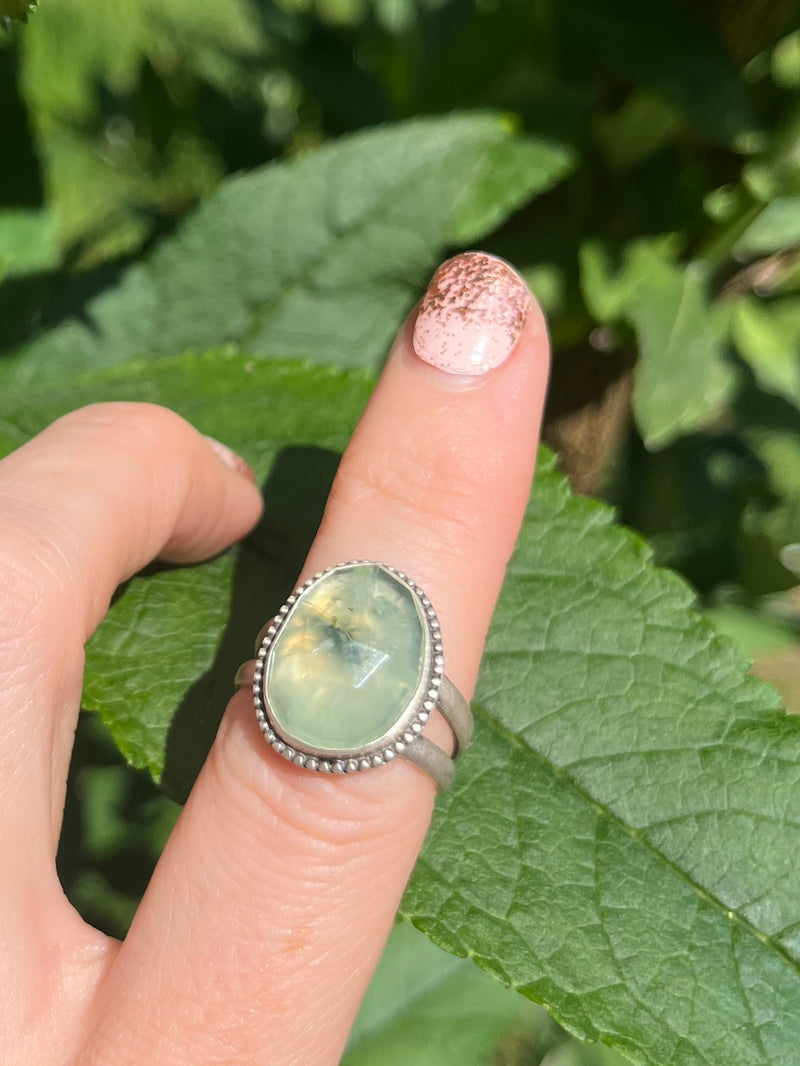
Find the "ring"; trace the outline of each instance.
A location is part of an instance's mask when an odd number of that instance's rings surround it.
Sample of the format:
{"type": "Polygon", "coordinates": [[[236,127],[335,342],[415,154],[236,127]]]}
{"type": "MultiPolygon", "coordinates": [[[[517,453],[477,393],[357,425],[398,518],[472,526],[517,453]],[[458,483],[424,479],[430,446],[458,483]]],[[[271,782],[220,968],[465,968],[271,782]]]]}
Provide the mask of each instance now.
{"type": "Polygon", "coordinates": [[[235,684],[252,685],[258,725],[273,748],[290,762],[313,771],[342,774],[374,769],[402,756],[431,776],[441,792],[451,785],[455,772],[454,760],[472,740],[473,720],[467,701],[445,674],[440,624],[429,598],[412,579],[389,565],[368,561],[349,561],[321,571],[298,587],[258,636],[256,658],[238,669],[235,684]],[[436,708],[454,733],[453,757],[421,733],[436,708]]]}

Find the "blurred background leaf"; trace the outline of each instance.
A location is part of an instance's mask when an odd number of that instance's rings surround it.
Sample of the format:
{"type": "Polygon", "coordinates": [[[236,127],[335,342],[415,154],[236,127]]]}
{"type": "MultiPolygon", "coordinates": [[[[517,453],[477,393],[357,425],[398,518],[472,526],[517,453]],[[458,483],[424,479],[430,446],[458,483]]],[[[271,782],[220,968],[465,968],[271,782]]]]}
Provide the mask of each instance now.
{"type": "Polygon", "coordinates": [[[60,251],[56,227],[53,217],[45,211],[11,209],[0,212],[0,280],[9,277],[36,273],[57,266],[60,260],[60,251]]]}
{"type": "Polygon", "coordinates": [[[498,1044],[516,1021],[532,1015],[510,991],[491,981],[470,961],[455,958],[438,948],[406,922],[394,928],[352,1031],[342,1066],[450,1066],[486,1066],[498,1044]]]}
{"type": "Polygon", "coordinates": [[[610,277],[599,251],[591,244],[582,249],[583,285],[588,306],[600,321],[613,321],[625,317],[635,328],[639,352],[632,402],[634,418],[646,447],[657,448],[699,427],[704,428],[718,416],[731,397],[735,384],[734,370],[725,360],[724,344],[727,322],[714,314],[707,300],[702,264],[675,265],[668,241],[643,241],[629,243],[623,268],[616,277],[610,277]]]}
{"type": "Polygon", "coordinates": [[[0,0],[0,24],[8,24],[12,19],[23,22],[27,21],[28,14],[35,8],[37,0],[0,0]]]}
{"type": "Polygon", "coordinates": [[[119,363],[137,356],[155,358],[188,348],[237,341],[253,356],[279,355],[374,367],[382,360],[401,319],[407,313],[420,287],[448,246],[479,239],[530,198],[557,182],[569,168],[569,154],[556,144],[514,135],[499,116],[475,114],[408,123],[345,139],[300,159],[261,168],[224,183],[174,236],[164,239],[154,252],[128,269],[115,287],[106,288],[76,314],[0,362],[0,383],[21,384],[119,363]]]}

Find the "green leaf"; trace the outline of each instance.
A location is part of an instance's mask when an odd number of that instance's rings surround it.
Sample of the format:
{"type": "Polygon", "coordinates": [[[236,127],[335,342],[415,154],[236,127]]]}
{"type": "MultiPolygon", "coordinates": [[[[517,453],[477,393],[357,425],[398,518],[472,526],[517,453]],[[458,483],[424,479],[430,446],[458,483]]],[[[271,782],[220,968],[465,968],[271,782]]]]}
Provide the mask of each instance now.
{"type": "Polygon", "coordinates": [[[201,566],[152,570],[128,583],[114,601],[103,625],[88,645],[83,702],[86,709],[99,711],[124,755],[134,766],[147,768],[157,780],[166,770],[165,789],[183,799],[201,764],[231,689],[233,671],[250,654],[253,636],[290,590],[319,521],[337,459],[371,390],[371,378],[362,371],[345,372],[278,361],[256,361],[222,352],[160,360],[156,365],[140,363],[25,393],[23,402],[11,392],[0,400],[0,454],[6,453],[66,411],[90,402],[125,399],[170,405],[207,434],[223,440],[242,454],[268,486],[265,518],[245,546],[201,566]]]}
{"type": "Polygon", "coordinates": [[[61,258],[56,225],[52,216],[42,211],[18,209],[0,211],[0,281],[7,277],[27,274],[56,266],[61,258]]]}
{"type": "MultiPolygon", "coordinates": [[[[213,662],[227,620],[229,601],[219,590],[231,591],[235,556],[229,552],[202,568],[168,570],[132,580],[110,610],[101,630],[88,644],[83,699],[84,708],[98,711],[110,729],[120,750],[133,766],[148,769],[159,781],[165,763],[170,730],[175,711],[198,678],[202,676],[213,662]],[[169,638],[186,627],[192,636],[177,656],[169,638]],[[146,661],[152,664],[152,672],[145,679],[138,663],[146,661]],[[135,644],[131,643],[131,632],[138,632],[135,644]]],[[[190,773],[180,770],[181,779],[188,779],[190,773]]]]}
{"type": "Polygon", "coordinates": [[[637,367],[633,398],[634,415],[646,444],[652,448],[662,447],[679,436],[705,426],[723,409],[730,399],[735,385],[735,372],[725,356],[724,324],[714,316],[707,302],[705,278],[699,266],[691,264],[683,269],[669,265],[644,253],[639,261],[632,260],[632,269],[639,272],[639,285],[629,310],[640,343],[640,361],[637,367]]]}
{"type": "Polygon", "coordinates": [[[597,140],[611,170],[625,170],[650,157],[674,139],[679,129],[678,119],[673,109],[660,98],[642,90],[631,94],[614,115],[598,114],[596,121],[597,140]]]}
{"type": "Polygon", "coordinates": [[[606,65],[634,84],[654,91],[683,116],[694,129],[713,143],[726,144],[752,124],[752,115],[746,92],[733,60],[722,42],[705,23],[686,6],[670,0],[651,0],[646,5],[634,0],[606,0],[601,5],[594,0],[568,0],[559,6],[559,14],[564,17],[592,56],[600,56],[606,65]]]}
{"type": "Polygon", "coordinates": [[[747,259],[793,248],[800,243],[800,195],[780,196],[768,203],[747,228],[734,247],[734,254],[741,259],[747,259]]]}
{"type": "Polygon", "coordinates": [[[567,153],[550,144],[512,135],[498,116],[477,114],[414,121],[346,138],[293,161],[271,165],[228,181],[193,215],[177,236],[164,242],[148,260],[131,268],[117,287],[94,299],[80,319],[72,319],[34,341],[25,352],[0,362],[0,382],[19,384],[127,361],[138,354],[150,358],[235,341],[255,356],[292,356],[327,363],[374,366],[381,361],[399,325],[438,260],[451,244],[477,240],[528,198],[555,182],[569,166],[567,153]]]}
{"type": "Polygon", "coordinates": [[[30,12],[36,8],[38,0],[0,0],[0,24],[5,24],[13,20],[22,22],[26,22],[30,12]]]}
{"type": "MultiPolygon", "coordinates": [[[[498,142],[480,156],[480,165],[451,222],[447,241],[460,245],[465,245],[491,232],[507,218],[510,206],[515,207],[532,194],[546,191],[573,167],[574,157],[566,147],[534,137],[510,136],[498,142]],[[509,197],[513,190],[520,190],[522,194],[515,203],[509,204],[509,197]]],[[[514,131],[514,123],[506,123],[510,134],[514,131]]]]}
{"type": "Polygon", "coordinates": [[[588,242],[581,247],[579,260],[582,292],[590,313],[601,322],[609,322],[623,317],[632,295],[633,287],[629,270],[621,269],[615,273],[605,249],[600,243],[588,242]]]}
{"type": "Polygon", "coordinates": [[[793,813],[800,776],[800,721],[785,716],[773,691],[746,675],[747,663],[692,610],[692,593],[676,575],[655,568],[641,539],[614,526],[608,508],[571,495],[551,462],[543,462],[490,633],[476,696],[477,738],[461,762],[455,788],[442,799],[400,912],[449,951],[472,955],[483,968],[549,1008],[572,1033],[615,1046],[647,1066],[764,1066],[792,1061],[800,1034],[800,895],[794,866],[800,835],[793,813]]]}
{"type": "Polygon", "coordinates": [[[783,397],[800,407],[800,300],[793,298],[773,302],[767,305],[748,297],[737,301],[732,321],[734,341],[741,356],[750,365],[758,384],[763,390],[783,397]]]}
{"type": "Polygon", "coordinates": [[[615,270],[604,246],[597,242],[588,242],[580,248],[581,284],[584,298],[591,313],[602,322],[607,322],[623,317],[628,307],[634,301],[639,280],[633,267],[632,260],[642,246],[645,253],[659,260],[670,261],[677,255],[676,240],[672,234],[657,238],[651,238],[646,242],[636,242],[627,248],[622,266],[615,270]]]}
{"type": "Polygon", "coordinates": [[[521,1002],[512,992],[491,981],[470,961],[457,959],[439,949],[406,922],[394,928],[356,1020],[341,1066],[471,1066],[486,1066],[498,1041],[520,1015],[521,1002]]]}
{"type": "Polygon", "coordinates": [[[783,88],[797,90],[800,86],[800,31],[796,30],[784,37],[776,44],[771,57],[771,73],[776,84],[783,88]]]}
{"type": "Polygon", "coordinates": [[[705,426],[727,405],[736,383],[735,372],[725,357],[725,336],[728,326],[725,315],[708,304],[704,274],[700,264],[676,265],[670,254],[671,239],[637,241],[628,246],[622,268],[614,277],[599,246],[590,244],[581,249],[581,280],[588,307],[601,321],[626,318],[635,328],[639,345],[639,359],[636,370],[633,405],[637,425],[647,446],[656,450],[679,436],[705,426]]]}

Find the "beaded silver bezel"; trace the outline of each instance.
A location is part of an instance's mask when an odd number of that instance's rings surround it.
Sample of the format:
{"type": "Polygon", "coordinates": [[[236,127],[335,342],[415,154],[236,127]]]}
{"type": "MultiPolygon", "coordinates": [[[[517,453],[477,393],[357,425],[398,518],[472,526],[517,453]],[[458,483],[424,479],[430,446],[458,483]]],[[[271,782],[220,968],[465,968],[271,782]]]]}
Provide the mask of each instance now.
{"type": "Polygon", "coordinates": [[[297,587],[271,622],[262,630],[257,647],[253,683],[253,692],[256,714],[262,732],[274,750],[294,764],[317,772],[343,774],[367,770],[388,764],[418,739],[436,706],[444,672],[443,648],[439,620],[429,599],[422,589],[404,573],[391,566],[371,560],[352,560],[323,569],[297,587]],[[377,566],[403,585],[413,594],[422,625],[425,645],[420,681],[414,696],[399,715],[393,726],[373,742],[357,749],[322,749],[306,743],[282,730],[271,714],[265,687],[271,651],[279,634],[303,595],[320,581],[335,572],[363,565],[377,566]]]}

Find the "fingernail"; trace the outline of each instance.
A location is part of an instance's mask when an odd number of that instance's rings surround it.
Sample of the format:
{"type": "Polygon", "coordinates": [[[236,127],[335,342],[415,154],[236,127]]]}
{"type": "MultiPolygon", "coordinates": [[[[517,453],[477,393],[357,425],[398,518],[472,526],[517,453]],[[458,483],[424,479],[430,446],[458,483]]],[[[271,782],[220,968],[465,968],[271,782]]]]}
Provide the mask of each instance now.
{"type": "Polygon", "coordinates": [[[427,363],[452,374],[478,376],[502,364],[511,353],[519,337],[532,304],[529,290],[523,281],[507,263],[495,256],[480,252],[467,252],[450,259],[438,268],[421,303],[413,332],[413,345],[417,355],[427,363]]]}
{"type": "Polygon", "coordinates": [[[222,461],[225,465],[254,482],[256,481],[256,475],[252,469],[241,456],[226,445],[214,438],[206,435],[205,439],[211,448],[222,461]]]}

